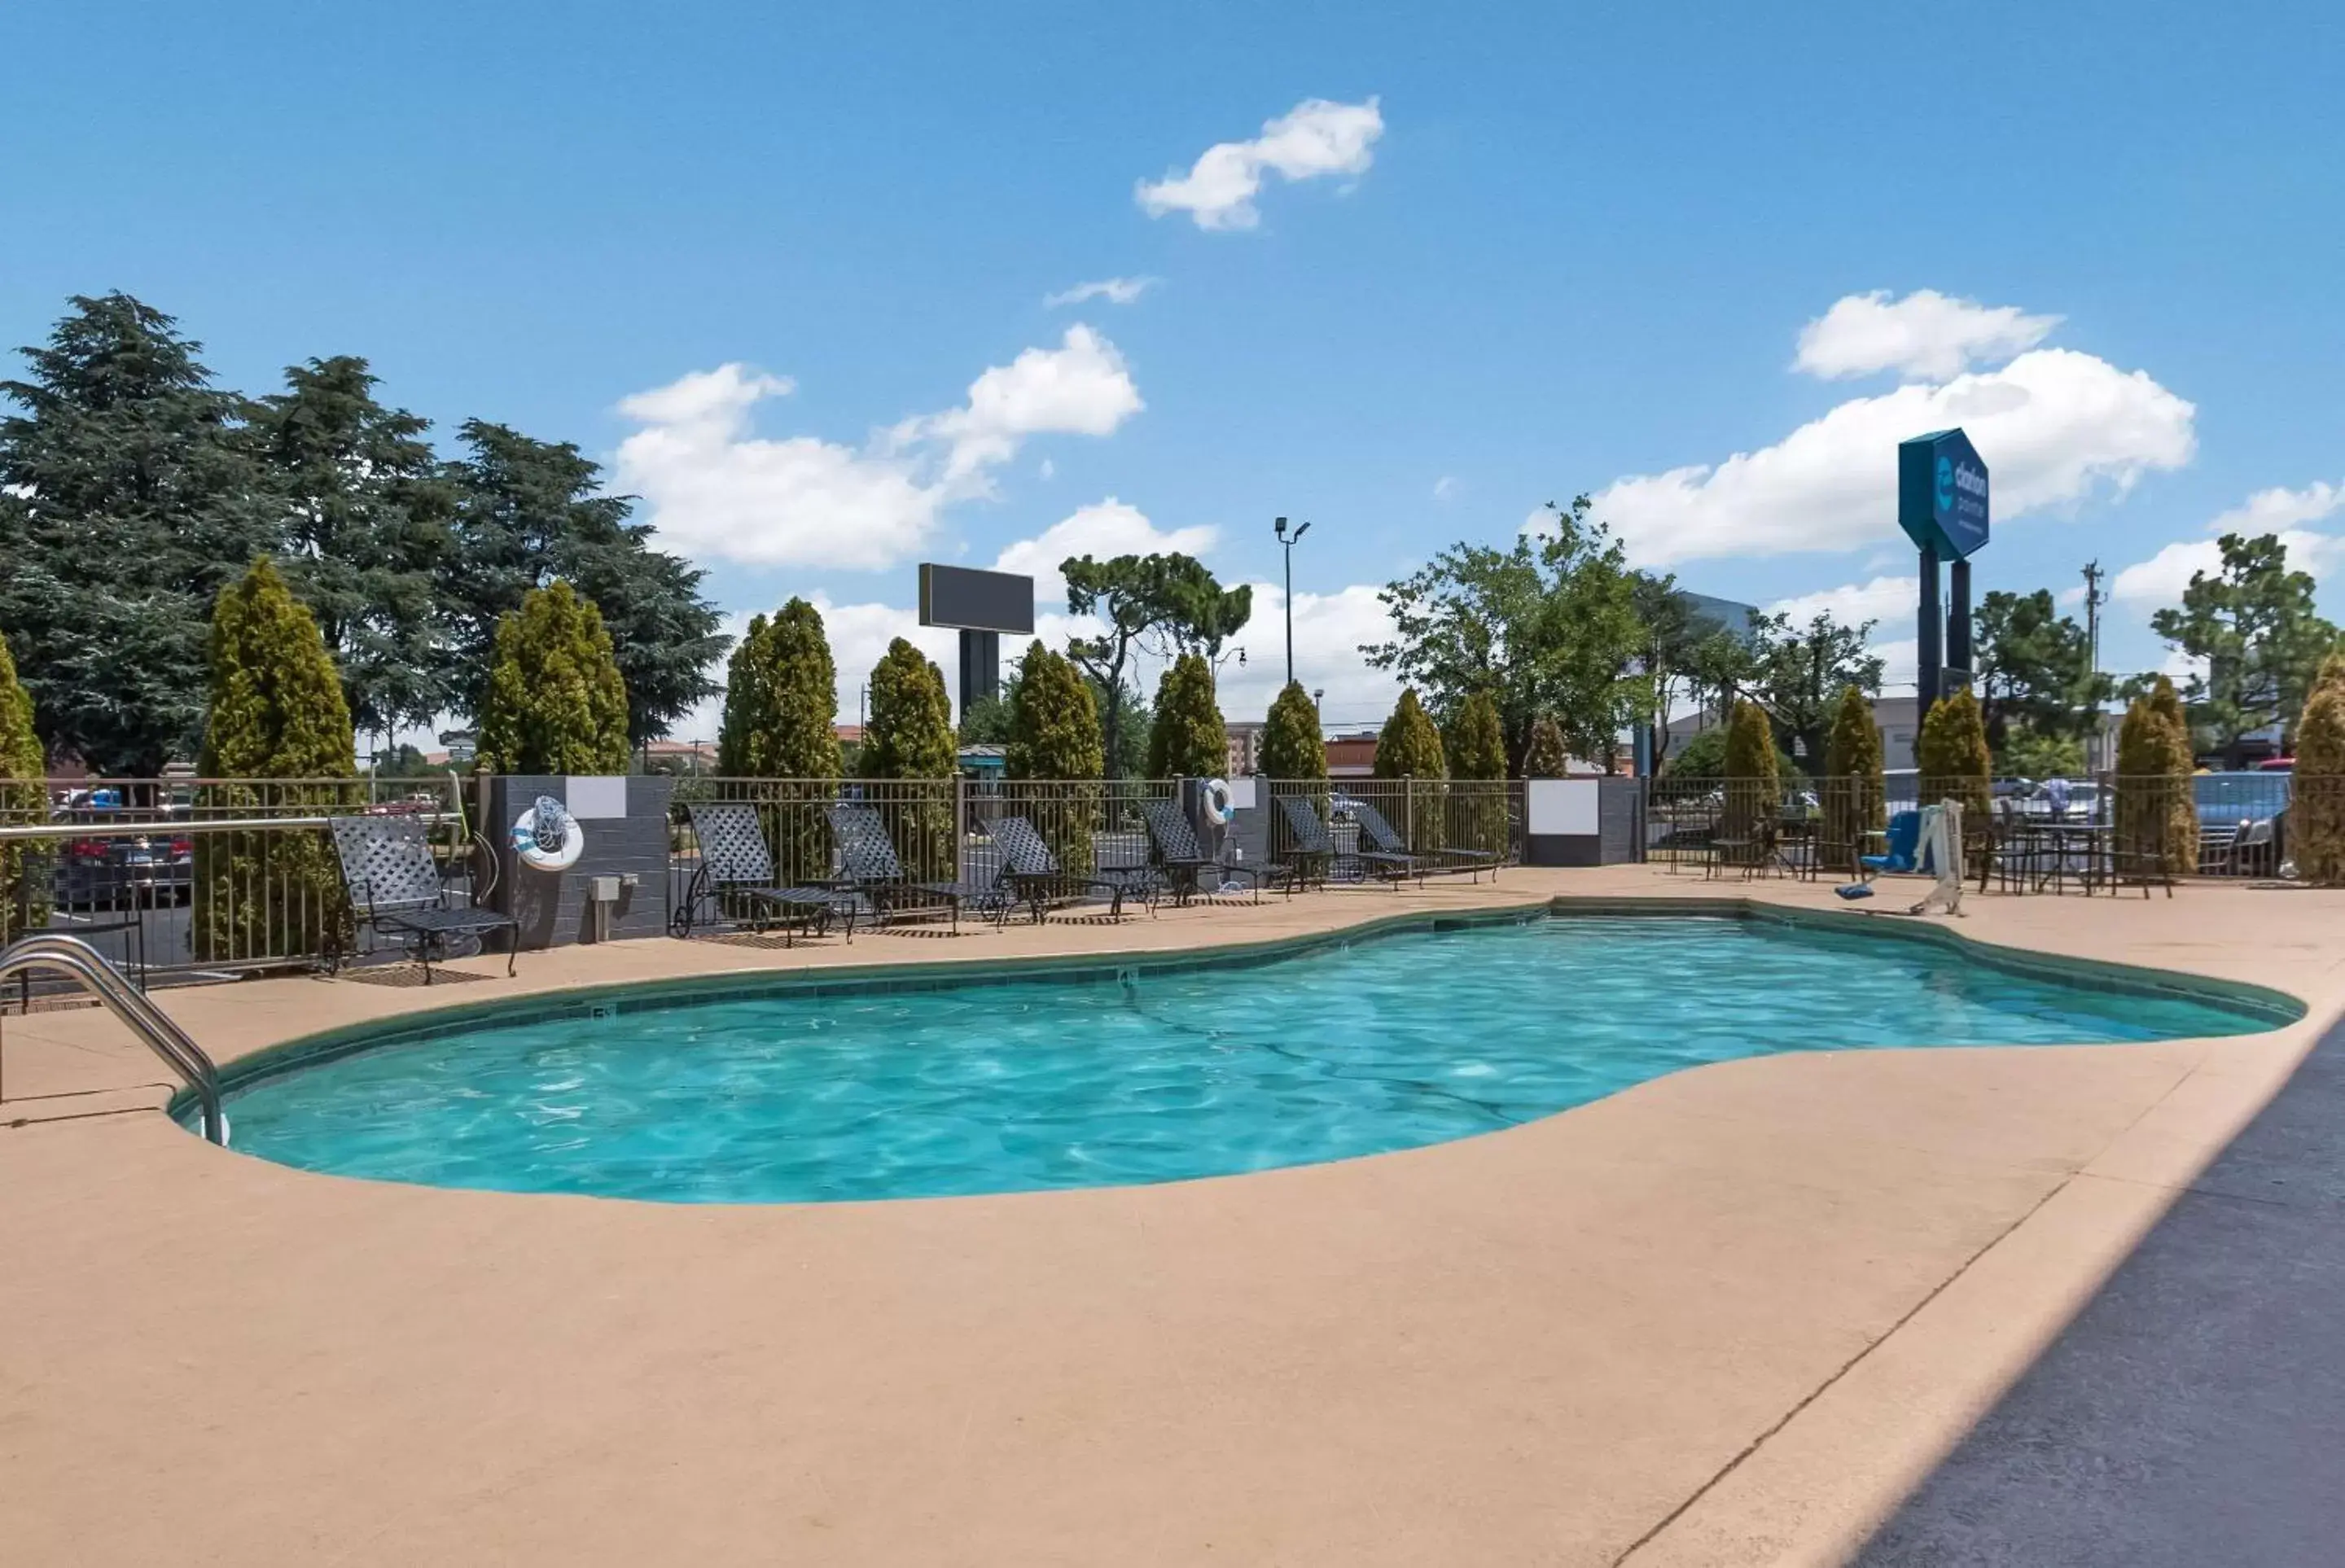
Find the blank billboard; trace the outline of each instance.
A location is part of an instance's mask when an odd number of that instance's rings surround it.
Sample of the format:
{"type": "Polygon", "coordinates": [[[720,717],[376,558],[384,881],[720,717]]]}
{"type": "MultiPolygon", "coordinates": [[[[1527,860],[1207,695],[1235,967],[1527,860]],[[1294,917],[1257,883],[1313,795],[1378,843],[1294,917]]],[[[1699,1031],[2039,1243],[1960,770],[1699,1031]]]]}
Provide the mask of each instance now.
{"type": "Polygon", "coordinates": [[[1028,635],[1034,628],[1033,579],[1027,576],[922,562],[919,568],[919,619],[922,625],[1028,635]]]}

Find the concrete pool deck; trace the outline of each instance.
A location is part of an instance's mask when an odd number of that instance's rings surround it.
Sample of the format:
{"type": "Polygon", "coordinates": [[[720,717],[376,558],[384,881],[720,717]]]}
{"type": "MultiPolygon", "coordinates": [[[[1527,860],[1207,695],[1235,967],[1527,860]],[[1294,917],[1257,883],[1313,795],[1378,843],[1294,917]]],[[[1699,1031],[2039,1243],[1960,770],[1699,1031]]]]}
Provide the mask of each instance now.
{"type": "MultiPolygon", "coordinates": [[[[1361,1160],[1159,1187],[888,1203],[724,1208],[412,1189],[311,1174],[214,1149],[163,1120],[159,1068],[103,1015],[82,1009],[7,1018],[0,1147],[0,1456],[8,1558],[29,1563],[1746,1563],[1843,1560],[1961,1439],[2283,1081],[2345,1002],[2345,894],[2194,885],[2171,900],[1974,897],[1954,929],[1976,940],[2279,986],[2308,1003],[2305,1021],[2259,1036],[2131,1045],[1793,1055],[1702,1067],[1505,1133],[1361,1160]]],[[[524,956],[521,975],[421,989],[301,977],[160,994],[168,1010],[221,1059],[335,1025],[539,989],[750,967],[1158,950],[1303,935],[1400,911],[1530,905],[1555,895],[1736,898],[1834,908],[1821,885],[1714,883],[1622,869],[1508,872],[1497,885],[1331,894],[1132,920],[780,949],[658,940],[524,956]]]]}

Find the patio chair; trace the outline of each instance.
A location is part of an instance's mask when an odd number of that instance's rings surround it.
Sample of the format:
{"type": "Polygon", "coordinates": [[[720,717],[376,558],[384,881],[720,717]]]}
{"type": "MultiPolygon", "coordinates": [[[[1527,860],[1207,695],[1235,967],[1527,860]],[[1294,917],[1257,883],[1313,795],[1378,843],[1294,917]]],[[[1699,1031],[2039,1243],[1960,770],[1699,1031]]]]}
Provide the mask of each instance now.
{"type": "Polygon", "coordinates": [[[1911,873],[1917,870],[1921,818],[1920,811],[1909,809],[1893,813],[1888,821],[1885,851],[1883,855],[1859,856],[1863,869],[1877,873],[1911,873]]]}
{"type": "Polygon", "coordinates": [[[1284,865],[1255,866],[1225,864],[1205,855],[1188,818],[1174,799],[1156,799],[1142,803],[1142,817],[1151,844],[1152,864],[1163,874],[1178,904],[1183,904],[1202,891],[1201,877],[1209,870],[1226,877],[1244,878],[1258,899],[1264,876],[1284,880],[1290,897],[1294,890],[1293,867],[1284,865]]]}
{"type": "Polygon", "coordinates": [[[426,824],[418,814],[340,814],[328,819],[344,887],[358,924],[399,937],[421,963],[426,986],[431,985],[432,955],[452,937],[481,937],[501,930],[508,936],[508,976],[514,975],[520,927],[516,919],[492,910],[450,905],[446,886],[431,850],[426,824]]]}
{"type": "Polygon", "coordinates": [[[675,936],[689,937],[704,899],[715,904],[720,920],[726,899],[744,903],[757,912],[747,924],[759,932],[775,926],[784,933],[786,947],[793,945],[795,935],[810,927],[814,936],[824,934],[834,913],[842,916],[845,939],[852,943],[856,895],[832,885],[778,885],[756,805],[746,803],[692,803],[685,807],[699,851],[699,862],[672,922],[675,936]]]}
{"type": "Polygon", "coordinates": [[[1274,797],[1288,824],[1296,883],[1306,885],[1315,867],[1322,885],[1339,865],[1349,863],[1357,868],[1359,877],[1377,876],[1392,882],[1396,886],[1410,874],[1410,857],[1372,850],[1339,851],[1313,799],[1296,794],[1274,797]]]}
{"type": "Polygon", "coordinates": [[[1420,883],[1426,873],[1470,872],[1477,882],[1480,870],[1491,869],[1495,881],[1500,859],[1495,852],[1451,846],[1420,853],[1411,851],[1403,837],[1376,806],[1364,800],[1355,800],[1352,811],[1364,836],[1381,855],[1406,856],[1420,883]]]}
{"type": "Polygon", "coordinates": [[[983,909],[995,908],[1006,895],[1000,882],[989,886],[914,878],[901,863],[884,821],[872,806],[840,802],[828,808],[827,816],[840,861],[843,883],[869,902],[875,924],[885,924],[898,910],[947,910],[956,936],[959,914],[966,904],[983,909]]]}
{"type": "Polygon", "coordinates": [[[1141,892],[1153,914],[1154,901],[1147,885],[1135,885],[1128,878],[1098,876],[1067,871],[1031,822],[1021,814],[1002,815],[992,824],[991,838],[1003,855],[1002,877],[1011,896],[1000,900],[997,923],[1005,923],[1013,902],[1028,905],[1035,924],[1041,924],[1049,905],[1071,903],[1095,893],[1107,893],[1111,903],[1110,916],[1119,918],[1126,891],[1141,892]]]}

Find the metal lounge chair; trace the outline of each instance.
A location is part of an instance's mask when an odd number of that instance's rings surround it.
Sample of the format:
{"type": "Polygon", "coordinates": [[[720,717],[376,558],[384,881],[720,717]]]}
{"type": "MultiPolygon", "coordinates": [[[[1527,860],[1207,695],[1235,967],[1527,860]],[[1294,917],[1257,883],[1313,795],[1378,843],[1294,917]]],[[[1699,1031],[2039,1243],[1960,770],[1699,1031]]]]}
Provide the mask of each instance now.
{"type": "Polygon", "coordinates": [[[870,902],[875,923],[883,923],[900,909],[948,909],[955,935],[963,905],[992,909],[1004,895],[999,885],[981,887],[961,883],[914,879],[900,862],[886,825],[877,811],[868,805],[842,803],[829,806],[827,814],[846,885],[870,902]]]}
{"type": "Polygon", "coordinates": [[[345,889],[359,924],[399,936],[421,965],[427,986],[431,982],[432,956],[452,937],[478,937],[501,930],[508,935],[508,976],[514,975],[520,926],[513,917],[489,909],[451,906],[445,884],[431,851],[425,822],[416,814],[333,815],[329,821],[345,889]]]}
{"type": "MultiPolygon", "coordinates": [[[[1126,879],[1088,875],[1067,871],[1029,819],[1021,814],[1003,815],[992,824],[991,837],[1003,856],[1002,876],[1012,896],[1000,900],[998,921],[1005,923],[1012,902],[1025,903],[1031,911],[1034,923],[1041,923],[1049,904],[1071,902],[1099,891],[1109,895],[1111,917],[1119,916],[1126,891],[1139,891],[1145,897],[1151,890],[1145,885],[1136,888],[1126,879]]],[[[1154,903],[1152,895],[1147,901],[1152,915],[1154,903]]]]}
{"type": "Polygon", "coordinates": [[[856,895],[833,885],[778,885],[756,806],[747,803],[695,803],[685,805],[699,851],[699,862],[673,920],[675,935],[688,937],[704,898],[715,904],[721,920],[726,899],[744,902],[758,913],[749,923],[755,929],[778,926],[790,946],[796,933],[812,926],[814,935],[822,935],[834,913],[842,916],[845,938],[851,944],[856,895]]]}
{"type": "Polygon", "coordinates": [[[1296,882],[1304,885],[1315,878],[1323,884],[1340,865],[1350,863],[1362,879],[1374,875],[1392,882],[1396,887],[1411,873],[1411,857],[1371,850],[1339,851],[1313,799],[1305,796],[1286,795],[1274,797],[1287,822],[1296,882]]]}
{"type": "Polygon", "coordinates": [[[1381,854],[1406,857],[1420,883],[1427,873],[1469,872],[1477,880],[1481,869],[1491,869],[1495,880],[1500,857],[1490,851],[1450,847],[1422,853],[1414,853],[1376,807],[1364,800],[1355,800],[1353,810],[1364,837],[1381,854]]]}
{"type": "Polygon", "coordinates": [[[1248,881],[1257,900],[1264,877],[1284,878],[1290,897],[1294,888],[1292,867],[1281,865],[1256,866],[1224,864],[1205,856],[1192,824],[1176,801],[1158,798],[1142,803],[1142,818],[1151,842],[1152,861],[1166,878],[1177,904],[1183,904],[1202,891],[1201,878],[1207,870],[1248,881]]]}

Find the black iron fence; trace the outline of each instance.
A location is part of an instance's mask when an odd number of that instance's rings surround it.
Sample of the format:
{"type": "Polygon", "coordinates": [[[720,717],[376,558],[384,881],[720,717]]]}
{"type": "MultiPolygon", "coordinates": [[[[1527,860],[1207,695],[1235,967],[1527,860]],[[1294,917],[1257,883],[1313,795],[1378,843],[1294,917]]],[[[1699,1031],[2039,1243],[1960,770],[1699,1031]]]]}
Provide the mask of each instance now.
{"type": "Polygon", "coordinates": [[[1305,801],[1325,835],[1338,867],[1364,868],[1363,852],[1407,855],[1436,869],[1472,870],[1491,862],[1514,863],[1522,857],[1525,815],[1524,785],[1521,780],[1423,780],[1345,777],[1327,780],[1255,780],[1267,833],[1266,854],[1271,861],[1290,864],[1310,850],[1300,840],[1309,823],[1299,824],[1281,799],[1305,801]]]}

